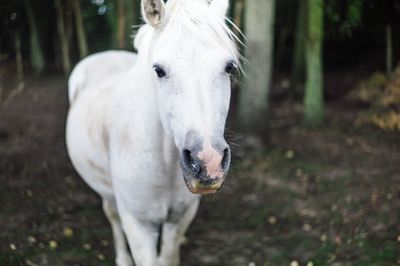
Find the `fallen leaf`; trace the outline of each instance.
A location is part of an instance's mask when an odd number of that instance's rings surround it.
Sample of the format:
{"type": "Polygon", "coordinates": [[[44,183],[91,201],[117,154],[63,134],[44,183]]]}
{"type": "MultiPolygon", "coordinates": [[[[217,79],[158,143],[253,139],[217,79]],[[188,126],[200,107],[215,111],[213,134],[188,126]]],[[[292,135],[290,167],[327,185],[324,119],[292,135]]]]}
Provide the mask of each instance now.
{"type": "Polygon", "coordinates": [[[72,228],[68,227],[64,227],[63,231],[63,235],[68,238],[72,238],[74,234],[74,232],[72,228]]]}
{"type": "Polygon", "coordinates": [[[28,241],[32,244],[33,244],[37,243],[37,239],[33,236],[28,236],[28,241]]]}
{"type": "Polygon", "coordinates": [[[275,225],[277,222],[277,217],[273,216],[271,216],[268,218],[268,222],[272,225],[275,225]]]}
{"type": "Polygon", "coordinates": [[[89,243],[85,243],[81,246],[86,250],[90,250],[92,248],[90,244],[89,243]]]}
{"type": "Polygon", "coordinates": [[[302,228],[303,228],[304,231],[308,232],[312,230],[312,226],[311,225],[306,223],[307,224],[304,224],[302,228]]]}
{"type": "Polygon", "coordinates": [[[292,150],[287,150],[285,154],[286,158],[289,159],[293,159],[295,156],[295,152],[292,150]]]}
{"type": "Polygon", "coordinates": [[[55,249],[58,247],[58,243],[54,240],[50,240],[49,243],[49,247],[54,250],[55,249]]]}

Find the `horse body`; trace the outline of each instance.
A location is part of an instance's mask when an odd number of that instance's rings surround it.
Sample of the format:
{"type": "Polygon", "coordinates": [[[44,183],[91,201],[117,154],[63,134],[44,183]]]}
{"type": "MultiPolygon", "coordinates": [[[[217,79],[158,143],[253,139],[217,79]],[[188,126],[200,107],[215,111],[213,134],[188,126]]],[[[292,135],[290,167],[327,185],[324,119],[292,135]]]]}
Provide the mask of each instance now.
{"type": "MultiPolygon", "coordinates": [[[[157,46],[164,41],[158,25],[178,4],[193,2],[194,7],[209,8],[210,3],[206,0],[172,0],[166,8],[161,0],[142,0],[143,11],[148,24],[140,29],[134,43],[140,54],[118,51],[104,52],[90,56],[79,63],[71,75],[69,82],[69,96],[71,105],[67,120],[66,138],[68,151],[73,165],[86,182],[102,197],[104,211],[112,227],[117,265],[133,265],[125,241],[126,235],[135,263],[140,266],[179,265],[179,248],[185,232],[195,215],[199,202],[199,194],[212,193],[220,189],[229,165],[230,155],[223,134],[230,94],[229,76],[224,72],[234,56],[215,43],[205,54],[193,55],[209,47],[207,43],[199,44],[195,52],[180,45],[181,39],[170,38],[170,46],[160,50],[157,46]],[[195,59],[197,75],[185,75],[189,57],[195,59]],[[212,66],[216,58],[221,58],[221,63],[212,66]],[[172,54],[174,64],[166,62],[172,54]],[[203,75],[211,76],[205,81],[199,78],[203,75]],[[222,104],[216,109],[214,100],[222,104]],[[158,11],[159,17],[153,17],[158,11]],[[216,87],[211,92],[209,87],[216,87]]],[[[214,0],[217,9],[224,0],[214,0]]]]}
{"type": "Polygon", "coordinates": [[[162,224],[169,221],[173,222],[188,209],[197,207],[199,197],[189,192],[182,181],[182,174],[179,167],[178,154],[171,137],[165,134],[159,118],[157,120],[157,103],[148,99],[155,99],[154,91],[139,84],[146,84],[146,76],[141,74],[135,66],[125,64],[136,62],[136,54],[129,54],[132,60],[126,60],[127,53],[113,51],[94,55],[81,62],[75,69],[70,81],[70,87],[77,90],[69,112],[67,126],[67,145],[71,160],[79,173],[90,186],[106,201],[105,205],[115,208],[117,195],[124,203],[120,215],[127,212],[140,221],[150,221],[155,224],[154,228],[157,232],[162,224]],[[103,82],[100,73],[109,73],[109,67],[116,67],[125,70],[121,72],[114,72],[114,76],[108,75],[103,82]],[[78,88],[79,80],[79,76],[84,76],[85,88],[78,88]],[[100,62],[105,68],[96,73],[100,62]],[[110,60],[113,62],[112,66],[104,64],[110,60]],[[136,84],[129,84],[133,79],[136,84]],[[93,77],[88,73],[94,73],[93,77]],[[155,169],[154,164],[159,165],[155,169]]]}

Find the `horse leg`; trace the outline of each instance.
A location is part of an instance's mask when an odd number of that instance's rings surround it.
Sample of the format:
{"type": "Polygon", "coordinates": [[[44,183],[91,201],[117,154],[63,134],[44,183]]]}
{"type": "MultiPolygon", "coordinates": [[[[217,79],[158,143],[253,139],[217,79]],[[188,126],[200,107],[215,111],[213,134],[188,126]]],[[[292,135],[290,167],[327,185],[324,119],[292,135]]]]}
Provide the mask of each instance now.
{"type": "Polygon", "coordinates": [[[159,233],[158,228],[155,224],[142,222],[133,217],[130,213],[120,212],[120,215],[125,233],[127,237],[130,248],[132,252],[132,255],[137,266],[158,266],[157,259],[157,241],[159,233]]]}
{"type": "Polygon", "coordinates": [[[170,223],[164,223],[163,225],[161,241],[161,248],[158,260],[160,265],[165,266],[179,266],[179,250],[180,242],[178,224],[170,223]]]}
{"type": "Polygon", "coordinates": [[[197,212],[199,205],[200,201],[201,200],[197,199],[189,206],[185,213],[182,217],[179,222],[179,226],[180,242],[179,244],[182,244],[185,240],[185,234],[194,218],[197,212]]]}
{"type": "Polygon", "coordinates": [[[116,266],[132,266],[133,264],[131,257],[128,250],[120,219],[118,214],[116,205],[113,200],[103,199],[103,209],[105,214],[111,225],[113,234],[114,242],[116,257],[116,266]]]}
{"type": "Polygon", "coordinates": [[[179,249],[180,251],[180,246],[184,241],[185,237],[184,236],[189,226],[196,215],[199,203],[199,200],[196,200],[189,206],[180,219],[177,223],[164,223],[162,233],[162,241],[160,257],[159,256],[160,265],[173,266],[179,265],[180,258],[179,249]]]}

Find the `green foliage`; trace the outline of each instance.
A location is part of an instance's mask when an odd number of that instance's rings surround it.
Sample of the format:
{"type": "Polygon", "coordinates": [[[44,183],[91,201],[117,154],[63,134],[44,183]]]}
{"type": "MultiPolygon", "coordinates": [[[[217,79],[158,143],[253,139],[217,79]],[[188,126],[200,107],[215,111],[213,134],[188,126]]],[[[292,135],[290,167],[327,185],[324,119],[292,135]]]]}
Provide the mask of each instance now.
{"type": "Polygon", "coordinates": [[[360,0],[353,0],[349,2],[347,14],[347,15],[343,24],[342,32],[345,34],[351,35],[352,30],[360,25],[362,21],[362,6],[363,2],[360,0]]]}
{"type": "Polygon", "coordinates": [[[325,7],[326,15],[326,20],[328,24],[332,26],[331,29],[338,29],[340,36],[345,37],[351,37],[355,29],[359,28],[362,24],[362,14],[364,1],[360,0],[350,0],[346,1],[328,0],[325,7]]]}
{"type": "Polygon", "coordinates": [[[22,265],[23,261],[23,256],[19,256],[9,252],[2,251],[1,253],[0,251],[0,265],[16,266],[21,265],[22,265]]]}
{"type": "Polygon", "coordinates": [[[105,50],[110,48],[113,41],[111,32],[112,32],[114,12],[114,5],[113,1],[105,0],[103,3],[94,1],[90,3],[81,3],[82,7],[82,12],[85,30],[86,31],[90,53],[105,50]]]}

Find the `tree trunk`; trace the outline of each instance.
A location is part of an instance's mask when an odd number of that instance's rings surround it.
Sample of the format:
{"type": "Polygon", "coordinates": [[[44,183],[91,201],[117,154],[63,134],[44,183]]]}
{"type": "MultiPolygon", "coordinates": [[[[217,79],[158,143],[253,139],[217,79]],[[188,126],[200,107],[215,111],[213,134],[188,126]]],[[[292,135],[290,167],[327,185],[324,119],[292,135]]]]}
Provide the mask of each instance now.
{"type": "Polygon", "coordinates": [[[275,58],[274,60],[276,65],[280,66],[284,60],[284,55],[287,53],[286,46],[287,41],[290,35],[290,30],[288,26],[283,25],[280,27],[279,34],[277,34],[276,43],[277,46],[274,52],[274,56],[275,58]]]}
{"type": "Polygon", "coordinates": [[[392,26],[389,22],[386,26],[386,71],[388,76],[392,73],[393,67],[393,45],[392,30],[392,26]]]}
{"type": "Polygon", "coordinates": [[[87,40],[85,30],[83,24],[83,22],[81,8],[79,0],[73,0],[73,7],[75,20],[75,24],[77,33],[77,37],[80,55],[80,58],[85,58],[88,54],[87,40]]]}
{"type": "Polygon", "coordinates": [[[113,30],[114,46],[120,49],[133,49],[132,39],[133,33],[133,28],[132,26],[140,24],[140,1],[136,0],[116,0],[116,13],[111,20],[113,30]]]}
{"type": "Polygon", "coordinates": [[[42,48],[40,44],[39,31],[38,33],[37,25],[33,11],[30,3],[29,0],[25,0],[24,2],[28,20],[29,24],[30,34],[30,60],[33,70],[36,75],[40,74],[44,71],[45,65],[45,61],[43,52],[42,48]]]}
{"type": "Polygon", "coordinates": [[[306,84],[304,100],[305,116],[305,123],[309,125],[318,125],[322,123],[324,115],[323,92],[323,77],[322,54],[323,32],[323,0],[307,0],[307,19],[306,52],[306,84]]]}
{"type": "Polygon", "coordinates": [[[62,62],[64,74],[67,75],[69,74],[71,67],[69,51],[69,46],[65,28],[64,19],[63,7],[60,1],[61,0],[55,0],[55,6],[57,14],[57,25],[58,33],[60,41],[61,51],[62,62]]]}
{"type": "MultiPolygon", "coordinates": [[[[2,104],[2,107],[7,107],[15,97],[19,95],[23,90],[25,85],[24,82],[24,72],[22,59],[21,42],[21,38],[20,33],[18,30],[15,34],[15,53],[16,59],[15,57],[17,76],[17,83],[16,87],[11,90],[8,94],[4,101],[0,97],[0,107],[2,104]]],[[[3,92],[0,93],[3,94],[3,92]]]]}
{"type": "Polygon", "coordinates": [[[238,28],[233,28],[233,31],[236,36],[240,37],[239,34],[239,29],[241,29],[242,25],[243,12],[244,6],[244,0],[237,0],[234,2],[233,21],[237,27],[238,28]]]}
{"type": "Polygon", "coordinates": [[[73,36],[73,8],[71,0],[63,0],[64,20],[64,25],[68,43],[68,47],[71,47],[73,36]]]}
{"type": "Polygon", "coordinates": [[[125,44],[125,48],[131,50],[133,49],[132,38],[133,34],[133,30],[132,26],[134,25],[134,2],[130,0],[128,1],[126,1],[126,33],[125,44]]]}
{"type": "Polygon", "coordinates": [[[239,124],[243,132],[254,132],[261,137],[266,137],[263,133],[265,132],[267,123],[266,115],[268,107],[268,99],[270,87],[273,61],[272,48],[273,50],[274,28],[275,0],[246,0],[245,23],[245,31],[247,38],[247,45],[245,55],[248,61],[245,66],[246,77],[245,82],[245,87],[240,91],[239,106],[239,124]]]}
{"type": "Polygon", "coordinates": [[[295,39],[295,44],[293,57],[292,68],[292,89],[291,96],[298,96],[302,94],[303,90],[305,75],[305,41],[307,21],[307,4],[306,0],[298,1],[298,9],[296,26],[295,39]]]}
{"type": "Polygon", "coordinates": [[[139,26],[141,23],[141,1],[139,0],[133,0],[132,3],[132,9],[133,7],[132,16],[133,26],[139,26]]]}
{"type": "Polygon", "coordinates": [[[22,83],[23,85],[24,81],[24,70],[22,58],[21,40],[21,36],[19,30],[15,35],[15,49],[16,57],[17,75],[17,81],[18,85],[22,83]]]}
{"type": "Polygon", "coordinates": [[[120,49],[124,49],[126,48],[125,43],[126,45],[126,25],[127,17],[125,11],[126,13],[126,1],[124,0],[117,0],[117,37],[116,35],[117,41],[117,47],[120,49]]]}

